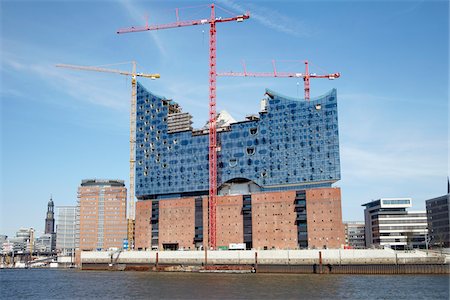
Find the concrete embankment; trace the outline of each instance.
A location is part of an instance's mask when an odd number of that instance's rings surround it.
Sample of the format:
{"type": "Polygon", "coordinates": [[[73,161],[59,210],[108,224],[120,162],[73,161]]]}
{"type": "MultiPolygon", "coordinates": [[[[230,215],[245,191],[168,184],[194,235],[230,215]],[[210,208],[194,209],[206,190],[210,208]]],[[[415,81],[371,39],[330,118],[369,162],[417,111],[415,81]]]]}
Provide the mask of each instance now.
{"type": "Polygon", "coordinates": [[[425,273],[446,274],[450,273],[449,268],[450,257],[445,255],[427,253],[423,251],[400,252],[387,249],[366,249],[362,250],[356,249],[347,250],[339,249],[326,249],[322,250],[258,250],[236,251],[139,251],[113,252],[81,252],[81,266],[83,270],[121,270],[164,271],[187,271],[191,272],[214,271],[257,272],[310,273],[358,274],[392,274],[425,273]]]}

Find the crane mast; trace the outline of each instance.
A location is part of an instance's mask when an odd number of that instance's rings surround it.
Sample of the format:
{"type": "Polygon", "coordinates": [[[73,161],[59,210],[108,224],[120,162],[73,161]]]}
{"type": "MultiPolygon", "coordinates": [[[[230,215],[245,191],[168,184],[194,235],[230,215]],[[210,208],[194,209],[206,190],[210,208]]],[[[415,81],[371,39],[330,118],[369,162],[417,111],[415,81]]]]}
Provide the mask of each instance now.
{"type": "Polygon", "coordinates": [[[132,89],[130,113],[130,165],[129,163],[130,170],[128,211],[127,226],[127,236],[130,247],[130,250],[134,248],[135,205],[135,162],[136,130],[136,108],[137,82],[136,84],[137,77],[141,77],[153,79],[160,78],[160,74],[136,73],[136,62],[132,60],[132,72],[125,71],[114,69],[108,69],[99,67],[85,66],[62,64],[57,64],[56,67],[68,68],[72,69],[90,71],[113,73],[127,76],[131,76],[132,89]]]}
{"type": "Polygon", "coordinates": [[[209,165],[209,236],[209,246],[214,249],[216,248],[216,212],[217,190],[217,142],[216,113],[216,78],[217,74],[216,69],[216,23],[235,21],[240,22],[249,18],[249,14],[239,15],[234,17],[224,18],[215,18],[215,5],[211,3],[211,12],[210,19],[205,19],[185,21],[180,21],[178,17],[178,9],[176,10],[177,22],[159,25],[149,25],[133,27],[118,30],[117,34],[136,32],[174,28],[190,26],[210,24],[209,62],[210,63],[209,78],[209,165]]]}
{"type": "MultiPolygon", "coordinates": [[[[217,143],[216,112],[216,25],[214,21],[210,23],[210,70],[209,79],[210,83],[209,90],[209,219],[209,231],[210,247],[215,249],[216,245],[216,215],[217,193],[217,143]]],[[[214,3],[211,7],[211,20],[215,20],[214,3]]]]}
{"type": "Polygon", "coordinates": [[[216,76],[229,77],[267,77],[290,78],[303,78],[304,82],[304,90],[305,100],[308,101],[310,100],[310,78],[323,78],[333,80],[340,77],[342,75],[339,73],[335,73],[320,75],[313,73],[309,73],[309,65],[308,61],[305,61],[305,73],[278,72],[276,68],[275,61],[272,61],[273,68],[273,72],[247,72],[245,64],[243,66],[244,72],[218,72],[216,76]]]}

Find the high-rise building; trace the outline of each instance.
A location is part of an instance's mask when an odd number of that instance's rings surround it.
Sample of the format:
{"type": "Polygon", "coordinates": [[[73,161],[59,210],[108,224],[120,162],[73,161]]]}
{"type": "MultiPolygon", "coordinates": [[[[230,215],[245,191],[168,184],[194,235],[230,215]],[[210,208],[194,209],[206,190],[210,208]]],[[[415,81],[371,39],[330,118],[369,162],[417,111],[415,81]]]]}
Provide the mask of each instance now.
{"type": "MultiPolygon", "coordinates": [[[[340,179],[339,149],[336,89],[322,96],[308,101],[286,97],[267,89],[259,113],[237,122],[225,112],[219,113],[217,121],[218,158],[217,233],[217,246],[225,248],[234,243],[245,243],[247,248],[336,248],[344,244],[344,232],[342,222],[340,188],[332,188],[332,184],[340,179]]],[[[209,189],[208,126],[198,130],[192,130],[190,114],[182,111],[181,107],[173,100],[150,93],[139,82],[137,86],[136,137],[136,196],[139,200],[136,209],[136,248],[194,248],[208,244],[208,197],[209,189]]]]}
{"type": "Polygon", "coordinates": [[[78,189],[79,223],[79,250],[103,250],[113,247],[118,248],[122,248],[123,244],[123,240],[127,238],[126,201],[126,189],[123,180],[110,180],[88,179],[82,181],[81,185],[78,189]]]}
{"type": "Polygon", "coordinates": [[[450,223],[449,219],[450,211],[449,201],[450,193],[449,194],[438,197],[432,199],[426,200],[426,206],[428,222],[428,226],[430,245],[432,247],[450,247],[450,223]]]}
{"type": "Polygon", "coordinates": [[[426,247],[425,239],[427,234],[427,217],[425,211],[407,211],[406,209],[412,207],[412,198],[382,198],[362,205],[366,207],[364,211],[365,219],[366,247],[390,247],[395,249],[424,248],[426,247]]]}
{"type": "Polygon", "coordinates": [[[57,206],[56,209],[56,249],[61,253],[65,255],[72,255],[76,248],[76,229],[77,206],[57,206]]]}
{"type": "Polygon", "coordinates": [[[365,225],[364,221],[346,221],[348,222],[344,222],[345,238],[345,245],[354,249],[361,249],[365,248],[365,225]]]}

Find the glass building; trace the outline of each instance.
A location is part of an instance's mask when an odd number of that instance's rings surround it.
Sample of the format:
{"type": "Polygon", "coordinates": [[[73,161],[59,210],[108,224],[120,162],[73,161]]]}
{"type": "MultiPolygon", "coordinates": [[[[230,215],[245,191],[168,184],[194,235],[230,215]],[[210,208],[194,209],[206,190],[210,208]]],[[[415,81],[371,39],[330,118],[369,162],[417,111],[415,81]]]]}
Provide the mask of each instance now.
{"type": "Polygon", "coordinates": [[[430,245],[433,247],[450,247],[450,223],[449,219],[450,213],[450,208],[449,204],[450,192],[449,194],[438,197],[432,199],[426,200],[426,207],[427,211],[430,245]]]}
{"type": "Polygon", "coordinates": [[[76,239],[76,229],[77,207],[75,206],[56,206],[56,247],[57,251],[66,255],[72,255],[76,247],[75,241],[76,239]]]}
{"type": "MultiPolygon", "coordinates": [[[[218,177],[219,195],[233,194],[237,188],[240,194],[329,187],[340,178],[339,144],[338,131],[337,100],[335,89],[320,97],[307,101],[287,97],[267,89],[259,113],[242,121],[222,124],[218,119],[218,177]]],[[[137,83],[136,142],[136,195],[139,200],[208,195],[208,154],[209,148],[208,129],[193,130],[191,126],[191,117],[189,113],[185,113],[177,103],[165,97],[155,95],[137,83]]]]}

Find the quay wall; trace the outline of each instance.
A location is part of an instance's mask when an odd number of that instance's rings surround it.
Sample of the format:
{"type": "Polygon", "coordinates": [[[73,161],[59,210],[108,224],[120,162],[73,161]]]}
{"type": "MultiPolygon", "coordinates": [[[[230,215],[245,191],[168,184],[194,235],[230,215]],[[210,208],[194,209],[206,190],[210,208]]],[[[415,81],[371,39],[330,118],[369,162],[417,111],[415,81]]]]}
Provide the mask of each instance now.
{"type": "Polygon", "coordinates": [[[401,252],[388,249],[325,249],[321,250],[239,250],[203,251],[134,251],[112,252],[104,251],[100,252],[92,251],[85,251],[81,252],[81,267],[94,264],[123,265],[201,265],[260,265],[275,266],[310,265],[318,264],[335,266],[340,265],[393,265],[416,264],[446,264],[450,263],[450,256],[433,254],[422,251],[401,252]]]}

